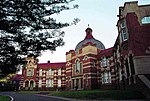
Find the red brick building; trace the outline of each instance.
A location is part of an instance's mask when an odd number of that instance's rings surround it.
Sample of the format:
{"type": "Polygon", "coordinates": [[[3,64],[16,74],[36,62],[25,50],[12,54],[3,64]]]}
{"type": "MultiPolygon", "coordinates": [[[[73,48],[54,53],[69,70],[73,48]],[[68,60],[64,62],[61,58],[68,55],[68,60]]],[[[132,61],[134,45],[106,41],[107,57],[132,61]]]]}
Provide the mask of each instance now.
{"type": "Polygon", "coordinates": [[[53,63],[47,62],[49,63],[37,63],[37,59],[34,58],[34,56],[30,56],[32,57],[27,57],[26,60],[27,61],[26,66],[23,70],[24,81],[23,84],[23,89],[28,90],[56,90],[61,89],[62,91],[65,87],[65,72],[66,72],[65,70],[66,64],[65,62],[53,63]]]}
{"type": "Polygon", "coordinates": [[[87,28],[85,31],[86,33],[85,37],[82,41],[78,43],[74,50],[69,50],[71,51],[66,52],[66,62],[52,63],[38,63],[34,57],[27,57],[26,59],[27,63],[23,71],[24,80],[23,81],[23,89],[30,90],[49,90],[53,89],[72,90],[96,89],[98,88],[101,89],[125,89],[130,86],[131,87],[136,87],[144,89],[150,88],[150,5],[138,5],[138,2],[126,2],[123,7],[119,7],[119,12],[117,25],[118,29],[118,36],[115,43],[113,47],[106,49],[103,43],[93,37],[91,28],[87,28]]]}
{"type": "Polygon", "coordinates": [[[66,53],[66,68],[67,88],[69,89],[73,89],[73,90],[77,89],[81,90],[82,89],[93,89],[98,88],[98,69],[99,65],[98,61],[97,56],[99,52],[105,49],[104,45],[99,41],[94,38],[92,34],[92,30],[91,28],[87,28],[86,30],[86,34],[85,39],[78,43],[75,49],[76,50],[70,50],[70,51],[66,53]]]}
{"type": "Polygon", "coordinates": [[[118,81],[120,85],[120,88],[122,85],[124,89],[126,85],[127,86],[131,86],[139,88],[143,86],[145,89],[150,88],[150,5],[138,5],[138,2],[136,1],[132,2],[126,2],[123,7],[119,7],[119,16],[118,14],[119,19],[117,23],[118,31],[118,36],[114,46],[114,56],[115,66],[118,77],[118,81]]]}

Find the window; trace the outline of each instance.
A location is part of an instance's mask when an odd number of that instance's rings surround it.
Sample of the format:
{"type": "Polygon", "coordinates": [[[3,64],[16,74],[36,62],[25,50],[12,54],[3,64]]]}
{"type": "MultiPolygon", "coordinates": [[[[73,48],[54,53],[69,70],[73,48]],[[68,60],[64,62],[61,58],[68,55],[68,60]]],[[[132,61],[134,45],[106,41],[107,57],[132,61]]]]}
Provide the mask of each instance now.
{"type": "Polygon", "coordinates": [[[34,81],[30,81],[30,87],[34,87],[34,81]]]}
{"type": "Polygon", "coordinates": [[[42,76],[42,69],[40,69],[39,72],[39,76],[42,76]]]}
{"type": "Polygon", "coordinates": [[[42,80],[40,78],[39,81],[38,87],[42,87],[42,80]]]}
{"type": "Polygon", "coordinates": [[[123,20],[120,25],[121,29],[121,32],[122,40],[125,41],[128,39],[126,27],[125,21],[123,20]]]}
{"type": "Polygon", "coordinates": [[[109,59],[107,59],[107,66],[111,65],[110,64],[109,59]]]}
{"type": "Polygon", "coordinates": [[[125,28],[126,26],[125,27],[125,23],[124,20],[121,24],[121,28],[125,28]]]}
{"type": "Polygon", "coordinates": [[[122,32],[122,37],[125,42],[127,39],[127,33],[126,32],[122,32]]]}
{"type": "Polygon", "coordinates": [[[49,79],[47,80],[46,81],[46,87],[53,87],[53,79],[49,79]]]}
{"type": "Polygon", "coordinates": [[[78,59],[76,62],[75,68],[75,72],[78,73],[82,73],[82,65],[79,61],[78,59]]]}
{"type": "Polygon", "coordinates": [[[110,71],[105,71],[105,72],[101,74],[102,82],[102,84],[111,83],[111,75],[110,71]]]}
{"type": "Polygon", "coordinates": [[[61,68],[59,68],[58,71],[58,75],[61,75],[61,68]]]}
{"type": "Polygon", "coordinates": [[[53,69],[49,69],[47,72],[47,75],[51,76],[54,75],[54,70],[53,69]]]}
{"type": "Polygon", "coordinates": [[[78,60],[76,62],[76,72],[79,72],[80,70],[80,64],[78,60]]]}
{"type": "Polygon", "coordinates": [[[150,23],[150,16],[149,16],[142,18],[142,24],[146,24],[150,23]]]}
{"type": "Polygon", "coordinates": [[[27,72],[27,76],[30,77],[34,75],[34,69],[28,69],[27,72]]]}
{"type": "Polygon", "coordinates": [[[101,67],[106,67],[107,65],[107,61],[106,57],[104,57],[101,62],[101,67]]]}
{"type": "Polygon", "coordinates": [[[61,87],[61,79],[58,79],[58,87],[61,87]]]}

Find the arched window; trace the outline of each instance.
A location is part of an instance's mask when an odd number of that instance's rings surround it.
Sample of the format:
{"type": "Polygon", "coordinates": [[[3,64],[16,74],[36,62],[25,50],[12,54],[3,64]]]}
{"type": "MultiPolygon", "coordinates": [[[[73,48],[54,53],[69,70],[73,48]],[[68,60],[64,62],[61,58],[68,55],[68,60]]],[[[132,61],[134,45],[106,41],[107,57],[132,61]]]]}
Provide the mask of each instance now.
{"type": "Polygon", "coordinates": [[[34,81],[30,81],[30,87],[32,87],[33,89],[34,85],[34,81]]]}
{"type": "Polygon", "coordinates": [[[150,16],[145,16],[147,17],[142,18],[142,24],[146,24],[150,23],[150,16]]]}
{"type": "Polygon", "coordinates": [[[29,85],[29,81],[25,81],[25,87],[28,87],[29,85]]]}
{"type": "Polygon", "coordinates": [[[79,60],[76,61],[75,72],[77,73],[81,73],[82,71],[82,65],[79,61],[79,60]]]}

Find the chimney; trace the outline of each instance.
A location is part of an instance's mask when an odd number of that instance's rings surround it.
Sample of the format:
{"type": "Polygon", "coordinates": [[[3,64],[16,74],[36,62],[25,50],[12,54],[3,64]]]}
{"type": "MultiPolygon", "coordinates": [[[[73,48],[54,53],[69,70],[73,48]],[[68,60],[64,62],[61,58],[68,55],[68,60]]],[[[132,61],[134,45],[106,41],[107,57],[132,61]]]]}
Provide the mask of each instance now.
{"type": "Polygon", "coordinates": [[[50,60],[48,60],[47,63],[50,63],[50,60]]]}

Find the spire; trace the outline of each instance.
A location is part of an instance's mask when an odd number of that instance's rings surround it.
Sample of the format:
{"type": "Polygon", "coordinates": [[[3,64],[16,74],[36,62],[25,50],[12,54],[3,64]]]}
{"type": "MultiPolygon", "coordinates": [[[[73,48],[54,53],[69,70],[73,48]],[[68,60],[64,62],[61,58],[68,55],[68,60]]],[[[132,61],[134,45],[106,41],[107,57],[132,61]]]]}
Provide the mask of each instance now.
{"type": "Polygon", "coordinates": [[[88,39],[93,38],[92,34],[92,30],[89,26],[89,25],[88,23],[88,28],[85,30],[86,34],[85,40],[86,39],[88,39]]]}

